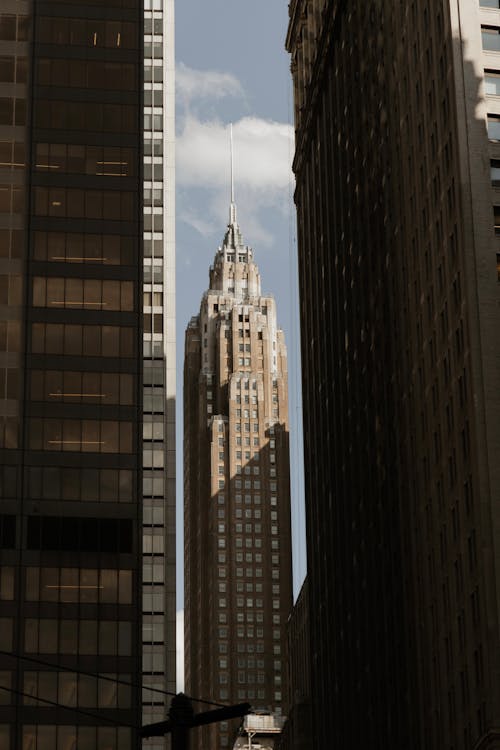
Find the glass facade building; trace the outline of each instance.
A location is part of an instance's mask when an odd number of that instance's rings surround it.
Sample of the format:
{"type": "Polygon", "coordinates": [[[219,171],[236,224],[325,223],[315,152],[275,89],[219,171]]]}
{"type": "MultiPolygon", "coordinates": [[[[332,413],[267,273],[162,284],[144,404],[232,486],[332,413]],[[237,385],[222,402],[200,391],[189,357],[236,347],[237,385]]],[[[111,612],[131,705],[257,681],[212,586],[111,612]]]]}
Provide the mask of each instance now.
{"type": "MultiPolygon", "coordinates": [[[[158,10],[142,0],[37,0],[4,0],[0,12],[0,750],[64,748],[136,748],[136,729],[141,723],[141,666],[143,659],[149,688],[172,689],[175,672],[174,447],[173,262],[173,91],[165,83],[173,81],[173,2],[158,10]],[[144,63],[144,45],[153,64],[144,63]],[[170,54],[160,55],[163,39],[170,54]]],[[[145,690],[142,699],[148,706],[159,702],[145,690]]],[[[154,709],[145,712],[144,721],[151,719],[154,709]]],[[[161,718],[166,709],[162,695],[161,718]]]]}

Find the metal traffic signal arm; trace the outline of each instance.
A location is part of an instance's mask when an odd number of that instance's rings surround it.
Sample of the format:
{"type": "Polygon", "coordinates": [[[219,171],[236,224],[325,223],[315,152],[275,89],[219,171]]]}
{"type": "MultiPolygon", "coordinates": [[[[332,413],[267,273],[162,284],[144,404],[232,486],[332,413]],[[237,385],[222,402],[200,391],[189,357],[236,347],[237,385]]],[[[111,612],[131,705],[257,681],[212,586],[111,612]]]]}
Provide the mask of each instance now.
{"type": "Polygon", "coordinates": [[[172,750],[189,750],[189,732],[191,728],[247,715],[251,709],[250,704],[246,703],[234,705],[201,713],[195,714],[192,706],[191,699],[182,693],[178,693],[172,700],[167,721],[160,722],[142,727],[140,734],[143,739],[158,736],[163,736],[170,732],[172,736],[172,750]]]}

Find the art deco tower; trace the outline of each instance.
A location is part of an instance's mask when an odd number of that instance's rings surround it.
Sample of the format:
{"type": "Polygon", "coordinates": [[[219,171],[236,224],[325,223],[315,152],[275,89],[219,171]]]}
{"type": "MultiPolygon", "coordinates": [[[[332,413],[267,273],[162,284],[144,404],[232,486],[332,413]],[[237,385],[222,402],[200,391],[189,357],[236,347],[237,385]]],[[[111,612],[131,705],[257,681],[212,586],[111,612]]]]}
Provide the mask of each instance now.
{"type": "MultiPolygon", "coordinates": [[[[236,217],[236,206],[231,202],[229,222],[222,246],[218,249],[210,274],[210,288],[202,297],[199,315],[191,319],[186,332],[184,403],[185,559],[185,596],[186,692],[222,703],[248,701],[255,707],[281,712],[286,691],[283,659],[286,635],[285,627],[291,604],[291,566],[287,375],[287,358],[283,332],[277,326],[274,298],[262,295],[260,277],[251,248],[244,245],[236,217]]],[[[233,728],[224,723],[207,728],[197,747],[226,748],[232,742],[233,728]]]]}

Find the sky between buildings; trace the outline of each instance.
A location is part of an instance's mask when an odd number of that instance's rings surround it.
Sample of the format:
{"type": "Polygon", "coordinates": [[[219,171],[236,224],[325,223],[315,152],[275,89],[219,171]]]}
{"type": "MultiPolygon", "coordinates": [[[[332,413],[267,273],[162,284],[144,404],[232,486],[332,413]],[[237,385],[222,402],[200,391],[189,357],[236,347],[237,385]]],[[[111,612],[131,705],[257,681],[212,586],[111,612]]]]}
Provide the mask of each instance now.
{"type": "Polygon", "coordinates": [[[177,179],[177,377],[178,609],[180,622],[183,608],[182,540],[182,379],[185,328],[191,316],[198,313],[201,296],[208,286],[208,269],[223,238],[229,211],[229,123],[233,122],[235,178],[235,198],[238,209],[238,219],[245,243],[253,247],[255,260],[260,268],[263,292],[275,295],[279,324],[284,328],[288,350],[292,502],[292,528],[294,547],[294,590],[297,595],[306,571],[303,499],[302,444],[295,213],[293,202],[293,98],[288,56],[284,49],[289,4],[283,0],[182,0],[176,4],[177,179]]]}

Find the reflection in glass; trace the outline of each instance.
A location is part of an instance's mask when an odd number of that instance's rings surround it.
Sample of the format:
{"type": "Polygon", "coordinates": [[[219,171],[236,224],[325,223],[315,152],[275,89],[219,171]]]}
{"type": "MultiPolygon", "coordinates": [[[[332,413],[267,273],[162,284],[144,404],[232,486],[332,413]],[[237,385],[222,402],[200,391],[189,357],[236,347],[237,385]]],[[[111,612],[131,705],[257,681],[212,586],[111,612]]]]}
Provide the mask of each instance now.
{"type": "Polygon", "coordinates": [[[132,149],[65,144],[57,144],[39,143],[36,147],[36,162],[35,167],[37,171],[52,173],[70,173],[103,176],[126,177],[133,176],[136,154],[132,149]]]}
{"type": "Polygon", "coordinates": [[[93,621],[85,620],[80,627],[79,640],[79,653],[88,655],[97,653],[97,625],[98,625],[97,621],[93,621]]]}
{"type": "Polygon", "coordinates": [[[500,140],[500,117],[495,117],[488,114],[487,124],[488,132],[488,136],[489,140],[493,140],[497,141],[500,140]]]}
{"type": "Polygon", "coordinates": [[[51,370],[34,370],[31,374],[31,397],[33,401],[51,401],[55,403],[63,402],[89,404],[133,404],[133,376],[125,373],[112,373],[57,371],[51,370]]]}
{"type": "Polygon", "coordinates": [[[92,707],[97,706],[97,679],[87,675],[81,675],[79,681],[79,706],[92,707]]]}
{"type": "Polygon", "coordinates": [[[78,602],[80,593],[79,572],[78,568],[61,568],[61,574],[59,588],[59,600],[62,602],[78,602]]]}
{"type": "Polygon", "coordinates": [[[13,701],[13,695],[10,691],[11,686],[12,682],[12,674],[10,671],[6,671],[2,670],[0,673],[0,705],[10,705],[13,701]]]}
{"type": "Polygon", "coordinates": [[[34,696],[38,696],[38,689],[37,685],[38,681],[38,673],[31,671],[24,671],[24,677],[23,692],[27,694],[23,699],[23,703],[26,705],[34,705],[38,702],[34,700],[34,696]]]}
{"type": "Polygon", "coordinates": [[[77,674],[69,672],[59,672],[58,689],[58,702],[70,706],[74,706],[78,705],[78,678],[77,674]]]}
{"type": "Polygon", "coordinates": [[[14,596],[14,568],[10,566],[2,566],[0,569],[0,600],[6,601],[7,600],[13,600],[14,596]]]}
{"type": "MultiPolygon", "coordinates": [[[[110,680],[101,680],[98,681],[98,687],[99,691],[98,696],[99,707],[104,708],[115,708],[117,705],[117,683],[110,680]]],[[[111,678],[115,675],[107,675],[111,678]]]]}
{"type": "Polygon", "coordinates": [[[132,357],[134,352],[134,329],[129,327],[80,325],[69,325],[49,323],[33,323],[32,328],[32,353],[49,354],[61,354],[77,356],[85,356],[132,357]]]}
{"type": "Polygon", "coordinates": [[[106,621],[99,621],[99,652],[101,655],[108,654],[116,654],[117,650],[117,635],[116,622],[106,621]]]}
{"type": "Polygon", "coordinates": [[[489,71],[484,78],[485,93],[490,96],[500,96],[500,76],[489,71]]]}
{"type": "Polygon", "coordinates": [[[38,622],[39,628],[38,627],[39,641],[38,647],[41,653],[48,653],[55,654],[58,650],[58,642],[57,621],[51,620],[41,620],[38,622]]]}
{"type": "Polygon", "coordinates": [[[482,27],[482,45],[484,50],[489,51],[500,51],[500,30],[496,28],[491,27],[482,27]]]}
{"type": "MultiPolygon", "coordinates": [[[[41,568],[39,571],[41,590],[37,591],[35,596],[29,597],[33,600],[37,600],[41,599],[47,601],[52,601],[57,602],[59,598],[60,587],[59,578],[59,568],[41,568]]],[[[33,568],[27,568],[27,576],[33,577],[34,573],[37,570],[33,568]]]]}
{"type": "Polygon", "coordinates": [[[49,726],[39,725],[37,728],[37,739],[36,750],[53,750],[56,746],[56,726],[49,726]]]}
{"type": "MultiPolygon", "coordinates": [[[[57,700],[57,673],[52,671],[43,671],[38,673],[38,678],[36,690],[36,695],[42,698],[56,702],[57,700]]],[[[39,705],[43,705],[43,703],[35,701],[39,705]]]]}
{"type": "Polygon", "coordinates": [[[133,310],[134,296],[134,285],[132,281],[82,279],[74,278],[34,277],[33,282],[33,306],[38,307],[65,307],[70,309],[107,310],[133,310]]]}

